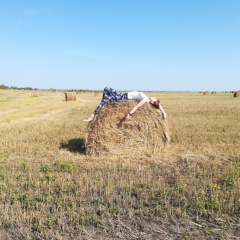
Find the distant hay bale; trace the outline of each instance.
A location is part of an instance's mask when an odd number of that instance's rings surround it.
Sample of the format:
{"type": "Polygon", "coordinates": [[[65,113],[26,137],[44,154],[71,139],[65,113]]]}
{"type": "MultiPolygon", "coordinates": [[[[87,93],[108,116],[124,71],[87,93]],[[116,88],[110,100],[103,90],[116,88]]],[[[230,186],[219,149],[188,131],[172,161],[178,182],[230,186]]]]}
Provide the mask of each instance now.
{"type": "Polygon", "coordinates": [[[124,121],[127,113],[136,105],[136,101],[127,101],[125,102],[119,102],[108,104],[102,108],[100,112],[96,116],[88,125],[86,139],[86,154],[93,156],[107,155],[122,156],[126,155],[129,156],[133,155],[137,156],[161,154],[161,151],[167,146],[170,139],[168,133],[167,120],[162,120],[162,114],[148,104],[145,104],[140,108],[131,116],[129,121],[124,121]]]}
{"type": "Polygon", "coordinates": [[[100,92],[94,92],[94,97],[100,96],[100,92]]]}
{"type": "Polygon", "coordinates": [[[204,91],[203,94],[204,95],[206,95],[210,93],[208,91],[204,91]]]}
{"type": "Polygon", "coordinates": [[[76,92],[66,92],[65,95],[65,100],[68,101],[76,101],[76,92]]]}
{"type": "Polygon", "coordinates": [[[31,97],[38,97],[40,95],[36,92],[35,92],[31,94],[31,97]]]}
{"type": "Polygon", "coordinates": [[[236,91],[235,93],[234,91],[234,97],[240,97],[240,91],[236,91]]]}
{"type": "Polygon", "coordinates": [[[216,91],[212,91],[212,94],[216,94],[217,92],[216,91]]]}

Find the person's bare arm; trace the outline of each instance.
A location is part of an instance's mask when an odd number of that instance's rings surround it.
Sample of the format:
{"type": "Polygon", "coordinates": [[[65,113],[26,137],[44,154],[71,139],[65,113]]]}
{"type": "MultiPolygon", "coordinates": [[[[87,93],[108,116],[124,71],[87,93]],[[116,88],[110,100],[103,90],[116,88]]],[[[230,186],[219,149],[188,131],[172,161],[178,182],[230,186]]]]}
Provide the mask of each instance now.
{"type": "Polygon", "coordinates": [[[162,106],[160,105],[159,104],[159,108],[162,113],[162,118],[165,119],[166,119],[167,115],[162,106]]]}
{"type": "Polygon", "coordinates": [[[126,116],[125,119],[127,122],[130,118],[130,114],[131,115],[139,108],[147,102],[143,99],[143,101],[142,99],[139,103],[138,101],[138,104],[133,107],[126,116]]]}

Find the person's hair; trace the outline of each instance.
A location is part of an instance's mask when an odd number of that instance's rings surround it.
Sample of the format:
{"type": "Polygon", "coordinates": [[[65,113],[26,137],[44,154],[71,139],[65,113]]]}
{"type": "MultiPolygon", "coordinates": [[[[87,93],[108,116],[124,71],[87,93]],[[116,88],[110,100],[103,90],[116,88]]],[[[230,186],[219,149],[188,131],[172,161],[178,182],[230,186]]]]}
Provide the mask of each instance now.
{"type": "Polygon", "coordinates": [[[152,105],[154,108],[159,109],[161,108],[159,108],[160,102],[161,101],[157,99],[152,105]]]}

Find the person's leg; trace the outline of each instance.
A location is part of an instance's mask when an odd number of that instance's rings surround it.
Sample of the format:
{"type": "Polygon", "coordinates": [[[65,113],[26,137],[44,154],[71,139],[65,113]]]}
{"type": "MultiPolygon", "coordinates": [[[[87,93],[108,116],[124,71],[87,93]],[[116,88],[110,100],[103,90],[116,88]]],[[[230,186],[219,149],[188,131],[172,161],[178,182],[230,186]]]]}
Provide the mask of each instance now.
{"type": "Polygon", "coordinates": [[[111,98],[119,94],[119,92],[118,92],[114,89],[109,87],[105,87],[103,93],[103,97],[106,96],[104,97],[109,96],[107,97],[111,98]]]}
{"type": "Polygon", "coordinates": [[[113,90],[114,95],[113,93],[109,102],[111,103],[114,102],[118,102],[127,101],[128,99],[127,93],[121,93],[115,90],[113,90]]]}
{"type": "Polygon", "coordinates": [[[109,103],[115,102],[126,101],[128,100],[126,92],[125,94],[120,93],[117,91],[111,88],[105,87],[104,90],[102,99],[100,103],[96,109],[95,110],[93,114],[95,115],[96,114],[100,111],[103,106],[109,103]]]}
{"type": "Polygon", "coordinates": [[[113,88],[105,87],[103,93],[102,99],[100,103],[95,110],[88,118],[83,121],[88,122],[89,122],[93,120],[94,116],[103,108],[103,106],[109,103],[116,102],[126,101],[128,100],[127,93],[124,94],[120,93],[114,89],[113,88]]]}
{"type": "Polygon", "coordinates": [[[103,93],[103,99],[108,99],[108,103],[122,101],[123,99],[124,101],[126,97],[124,96],[126,95],[119,92],[114,89],[109,87],[105,87],[103,93]]]}
{"type": "Polygon", "coordinates": [[[105,87],[103,93],[102,99],[100,103],[96,109],[95,108],[94,115],[98,113],[101,109],[102,107],[108,103],[112,102],[112,98],[113,100],[117,92],[115,92],[117,91],[113,89],[108,87],[105,87]]]}
{"type": "Polygon", "coordinates": [[[102,107],[108,103],[112,102],[112,100],[117,92],[117,91],[111,88],[107,87],[105,87],[103,91],[102,99],[100,103],[95,110],[88,118],[83,120],[83,121],[88,122],[92,121],[94,117],[102,108],[102,107]]]}

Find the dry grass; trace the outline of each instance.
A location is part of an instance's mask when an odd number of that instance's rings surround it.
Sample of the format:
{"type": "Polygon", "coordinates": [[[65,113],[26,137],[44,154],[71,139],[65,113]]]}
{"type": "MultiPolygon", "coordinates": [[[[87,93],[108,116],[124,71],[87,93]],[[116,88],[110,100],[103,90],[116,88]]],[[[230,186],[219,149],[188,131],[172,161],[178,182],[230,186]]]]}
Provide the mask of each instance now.
{"type": "Polygon", "coordinates": [[[239,239],[240,183],[240,105],[239,98],[233,98],[231,93],[210,94],[203,97],[200,93],[153,93],[162,100],[162,104],[168,115],[168,122],[171,133],[171,145],[162,155],[149,157],[119,156],[92,157],[85,154],[85,139],[87,126],[82,120],[94,110],[101,97],[93,97],[93,93],[81,93],[76,101],[66,103],[62,97],[62,92],[40,92],[37,98],[31,97],[31,91],[0,90],[0,97],[0,207],[1,211],[0,222],[0,239],[145,239],[239,239]]]}

